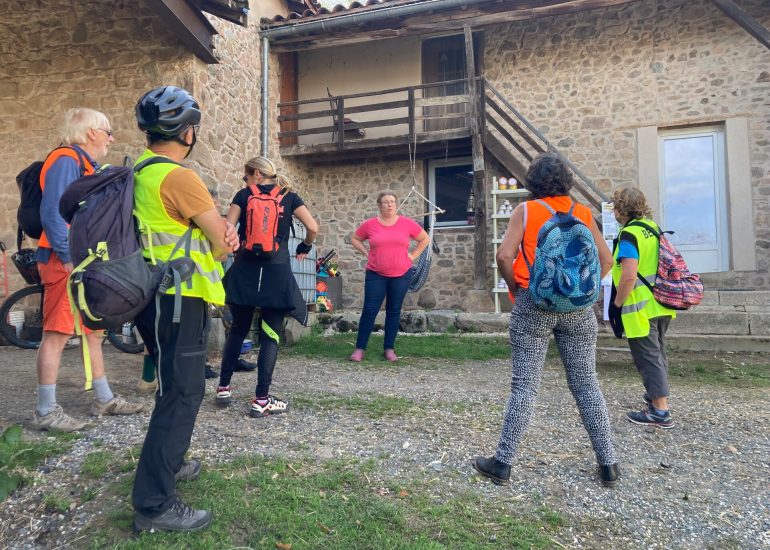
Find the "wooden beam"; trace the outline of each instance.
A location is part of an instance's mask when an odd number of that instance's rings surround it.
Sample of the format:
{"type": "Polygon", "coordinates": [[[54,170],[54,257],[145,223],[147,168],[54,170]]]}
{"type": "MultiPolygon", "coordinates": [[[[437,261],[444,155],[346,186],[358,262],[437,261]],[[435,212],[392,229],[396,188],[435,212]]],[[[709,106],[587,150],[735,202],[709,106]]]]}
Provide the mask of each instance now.
{"type": "Polygon", "coordinates": [[[712,3],[767,48],[770,49],[770,31],[766,28],[748,13],[742,9],[731,0],[712,0],[712,3]]]}
{"type": "Polygon", "coordinates": [[[476,87],[475,68],[472,31],[470,26],[464,26],[464,30],[468,94],[471,98],[470,105],[470,119],[474,179],[472,187],[475,201],[474,226],[474,290],[484,290],[487,286],[487,268],[486,193],[486,182],[483,144],[479,129],[479,116],[478,95],[476,87]]]}
{"type": "Polygon", "coordinates": [[[213,38],[218,32],[203,14],[199,8],[190,0],[148,0],[148,4],[160,17],[165,23],[169,29],[190,51],[207,64],[218,64],[219,60],[214,53],[213,38]]]}
{"type": "Polygon", "coordinates": [[[561,0],[535,1],[517,2],[492,2],[487,6],[441,12],[437,11],[426,15],[414,16],[404,19],[392,19],[384,20],[376,26],[368,25],[357,33],[355,29],[348,29],[343,33],[329,33],[324,30],[313,36],[299,36],[271,42],[273,51],[296,51],[353,44],[378,40],[420,35],[442,34],[453,31],[458,32],[464,26],[478,27],[539,18],[566,15],[582,11],[618,6],[640,0],[581,0],[565,1],[561,0]]]}

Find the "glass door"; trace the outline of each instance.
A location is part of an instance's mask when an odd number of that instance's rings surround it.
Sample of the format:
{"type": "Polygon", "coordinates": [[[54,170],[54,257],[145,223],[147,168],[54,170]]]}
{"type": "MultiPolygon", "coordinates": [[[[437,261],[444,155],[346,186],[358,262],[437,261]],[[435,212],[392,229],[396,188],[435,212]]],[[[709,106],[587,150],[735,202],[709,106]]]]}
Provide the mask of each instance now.
{"type": "Polygon", "coordinates": [[[727,198],[726,194],[724,133],[721,128],[699,128],[666,132],[660,134],[661,184],[660,196],[661,204],[661,224],[663,229],[676,232],[670,238],[683,255],[691,271],[698,273],[727,271],[729,267],[727,224],[727,198]]]}

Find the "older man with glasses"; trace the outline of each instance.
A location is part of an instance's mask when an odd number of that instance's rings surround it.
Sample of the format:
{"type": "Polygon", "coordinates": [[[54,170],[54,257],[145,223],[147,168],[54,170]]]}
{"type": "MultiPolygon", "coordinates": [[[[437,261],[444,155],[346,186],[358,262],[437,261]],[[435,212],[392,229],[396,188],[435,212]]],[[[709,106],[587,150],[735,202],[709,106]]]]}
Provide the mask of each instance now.
{"type": "MultiPolygon", "coordinates": [[[[73,269],[68,242],[68,226],[59,213],[59,200],[68,186],[83,175],[92,174],[98,167],[96,160],[104,157],[114,140],[108,118],[102,113],[88,108],[76,108],[68,111],[65,116],[60,146],[48,155],[41,171],[40,182],[42,193],[40,212],[43,230],[35,257],[45,292],[43,308],[43,334],[37,356],[38,390],[38,401],[32,422],[33,427],[40,430],[76,431],[84,428],[87,424],[66,414],[56,400],[56,385],[64,347],[75,331],[75,318],[71,309],[67,291],[68,278],[73,269]]],[[[93,379],[94,398],[91,413],[97,416],[106,415],[133,414],[141,411],[142,405],[129,403],[112,392],[105,375],[101,344],[103,334],[83,328],[88,343],[93,379]]]]}

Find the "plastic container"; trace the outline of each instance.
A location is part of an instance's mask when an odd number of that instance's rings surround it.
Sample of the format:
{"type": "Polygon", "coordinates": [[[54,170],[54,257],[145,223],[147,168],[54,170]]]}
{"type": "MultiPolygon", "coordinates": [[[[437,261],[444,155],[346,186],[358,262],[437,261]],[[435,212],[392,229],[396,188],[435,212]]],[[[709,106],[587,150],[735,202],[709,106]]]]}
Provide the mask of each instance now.
{"type": "Polygon", "coordinates": [[[240,353],[241,354],[245,354],[249,352],[253,349],[253,341],[250,339],[244,339],[240,353]]]}
{"type": "Polygon", "coordinates": [[[24,311],[11,311],[8,315],[8,324],[15,327],[16,336],[20,338],[25,321],[25,315],[24,311]]]}

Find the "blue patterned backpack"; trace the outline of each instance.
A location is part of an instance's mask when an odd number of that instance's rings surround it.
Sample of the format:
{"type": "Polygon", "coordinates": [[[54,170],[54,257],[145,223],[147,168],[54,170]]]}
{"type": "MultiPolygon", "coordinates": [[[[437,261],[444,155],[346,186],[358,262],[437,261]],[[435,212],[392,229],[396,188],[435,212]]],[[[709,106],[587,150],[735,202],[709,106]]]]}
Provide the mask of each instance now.
{"type": "Polygon", "coordinates": [[[584,223],[573,215],[575,205],[574,200],[569,212],[558,212],[541,199],[536,202],[544,206],[552,215],[542,226],[538,233],[534,260],[531,264],[525,253],[524,259],[530,273],[529,292],[536,306],[540,309],[552,312],[563,313],[587,308],[598,300],[600,293],[600,283],[601,275],[597,249],[592,232],[584,223]]]}

